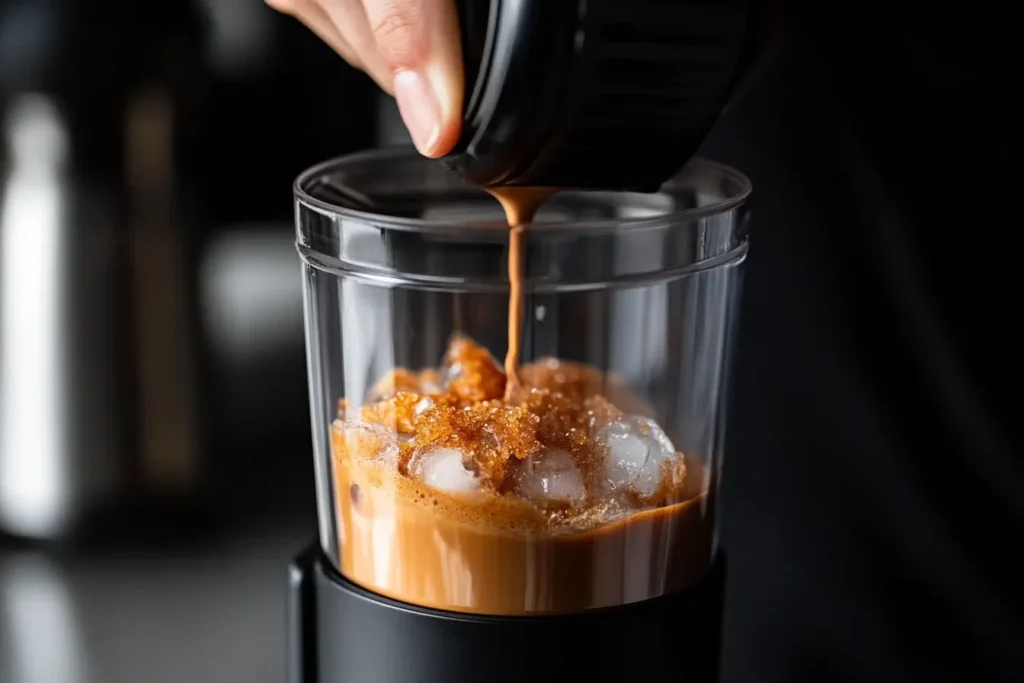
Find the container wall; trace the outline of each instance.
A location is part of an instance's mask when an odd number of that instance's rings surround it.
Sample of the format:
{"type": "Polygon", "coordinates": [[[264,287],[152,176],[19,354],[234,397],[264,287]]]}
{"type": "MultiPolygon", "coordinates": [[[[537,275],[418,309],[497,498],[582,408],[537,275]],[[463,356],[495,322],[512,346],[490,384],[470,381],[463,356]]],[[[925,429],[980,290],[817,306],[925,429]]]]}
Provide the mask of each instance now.
{"type": "Polygon", "coordinates": [[[508,393],[501,363],[507,348],[507,234],[493,199],[453,184],[435,165],[400,156],[363,158],[312,171],[299,181],[298,238],[304,266],[308,354],[322,546],[344,576],[370,590],[421,606],[486,614],[562,613],[639,601],[684,588],[704,575],[713,557],[716,497],[734,311],[746,245],[741,201],[747,189],[741,176],[715,165],[697,165],[663,196],[562,194],[526,232],[526,275],[519,388],[508,393]],[[355,195],[364,208],[372,204],[377,216],[351,209],[355,195]],[[318,181],[337,184],[329,193],[315,194],[318,181]],[[366,170],[362,179],[343,178],[351,167],[366,170]],[[396,169],[389,182],[374,182],[389,168],[396,169]]]}

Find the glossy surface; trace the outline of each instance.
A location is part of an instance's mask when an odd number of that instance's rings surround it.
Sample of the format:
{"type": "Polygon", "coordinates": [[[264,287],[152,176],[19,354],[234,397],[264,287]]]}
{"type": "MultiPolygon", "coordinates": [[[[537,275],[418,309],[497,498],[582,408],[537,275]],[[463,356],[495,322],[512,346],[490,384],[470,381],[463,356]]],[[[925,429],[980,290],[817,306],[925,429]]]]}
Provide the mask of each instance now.
{"type": "Polygon", "coordinates": [[[305,523],[282,522],[237,529],[222,538],[204,541],[194,538],[156,550],[145,550],[135,545],[62,557],[26,550],[0,547],[0,681],[6,683],[212,683],[243,680],[252,683],[281,683],[285,669],[285,578],[288,561],[311,538],[312,530],[305,523]]]}

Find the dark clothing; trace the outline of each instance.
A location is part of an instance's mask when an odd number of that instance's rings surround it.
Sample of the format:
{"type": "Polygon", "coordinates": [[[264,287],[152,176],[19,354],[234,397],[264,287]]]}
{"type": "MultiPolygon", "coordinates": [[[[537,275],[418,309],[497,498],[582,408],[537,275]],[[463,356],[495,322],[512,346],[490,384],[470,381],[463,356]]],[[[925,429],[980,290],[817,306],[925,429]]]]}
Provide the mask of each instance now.
{"type": "Polygon", "coordinates": [[[1024,681],[1024,457],[1022,287],[1014,268],[1024,259],[1013,245],[1019,227],[1016,140],[1020,119],[1013,113],[1021,79],[1011,69],[1010,3],[985,0],[968,4],[834,0],[808,4],[792,21],[772,67],[710,139],[703,154],[737,165],[754,180],[753,231],[725,475],[723,538],[730,560],[724,663],[727,682],[1024,681]]]}

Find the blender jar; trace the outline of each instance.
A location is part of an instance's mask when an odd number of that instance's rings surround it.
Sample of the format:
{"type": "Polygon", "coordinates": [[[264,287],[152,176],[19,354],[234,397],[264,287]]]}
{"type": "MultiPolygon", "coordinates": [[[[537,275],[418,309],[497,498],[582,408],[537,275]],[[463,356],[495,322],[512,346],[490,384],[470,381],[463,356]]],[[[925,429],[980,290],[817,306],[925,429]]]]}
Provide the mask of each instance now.
{"type": "Polygon", "coordinates": [[[497,200],[414,151],[392,150],[347,156],[310,169],[296,180],[297,246],[303,260],[306,332],[321,548],[343,577],[373,592],[422,607],[490,615],[555,614],[634,603],[684,589],[706,575],[716,554],[715,523],[730,353],[745,253],[749,180],[730,168],[696,158],[655,194],[565,191],[551,197],[524,232],[520,389],[504,401],[509,291],[509,231],[497,200]]]}

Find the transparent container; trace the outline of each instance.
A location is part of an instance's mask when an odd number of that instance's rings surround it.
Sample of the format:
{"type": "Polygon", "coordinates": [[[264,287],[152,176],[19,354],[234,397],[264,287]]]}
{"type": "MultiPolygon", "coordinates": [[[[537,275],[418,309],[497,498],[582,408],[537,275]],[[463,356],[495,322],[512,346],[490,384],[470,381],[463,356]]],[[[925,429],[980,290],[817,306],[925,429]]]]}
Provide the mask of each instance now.
{"type": "Polygon", "coordinates": [[[412,604],[445,610],[498,615],[566,613],[641,601],[685,588],[707,573],[716,551],[715,522],[731,344],[745,253],[749,180],[730,168],[696,159],[656,194],[565,192],[552,197],[525,231],[521,388],[505,403],[502,364],[507,345],[509,231],[495,199],[411,151],[393,149],[348,156],[310,169],[296,180],[297,245],[304,262],[305,316],[321,545],[343,576],[369,590],[412,604]]]}

